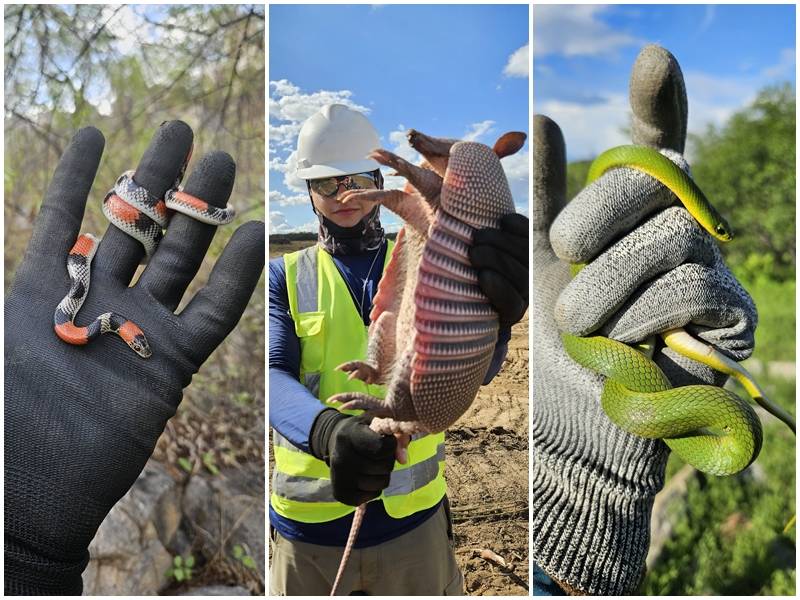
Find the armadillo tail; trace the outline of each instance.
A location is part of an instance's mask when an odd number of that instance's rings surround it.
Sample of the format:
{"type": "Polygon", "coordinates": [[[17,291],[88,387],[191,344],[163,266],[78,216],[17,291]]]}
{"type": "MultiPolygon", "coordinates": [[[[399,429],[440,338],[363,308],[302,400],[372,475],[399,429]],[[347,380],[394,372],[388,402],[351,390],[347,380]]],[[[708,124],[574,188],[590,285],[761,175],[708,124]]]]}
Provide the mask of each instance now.
{"type": "Polygon", "coordinates": [[[335,596],[342,577],[351,554],[366,511],[366,503],[360,505],[356,508],[348,537],[340,564],[329,596],[335,596]]]}

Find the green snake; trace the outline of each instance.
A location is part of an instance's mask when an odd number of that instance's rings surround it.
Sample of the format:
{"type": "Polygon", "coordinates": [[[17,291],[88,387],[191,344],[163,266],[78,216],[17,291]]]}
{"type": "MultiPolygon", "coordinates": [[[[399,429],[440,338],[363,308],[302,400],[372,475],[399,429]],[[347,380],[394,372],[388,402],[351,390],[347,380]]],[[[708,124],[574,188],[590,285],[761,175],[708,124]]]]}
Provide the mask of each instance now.
{"type": "MultiPolygon", "coordinates": [[[[715,386],[695,385],[673,388],[662,371],[651,359],[654,343],[649,343],[649,352],[625,344],[600,336],[578,337],[562,333],[563,348],[577,364],[606,376],[601,402],[604,411],[616,425],[628,432],[642,437],[664,439],[665,443],[685,461],[701,471],[716,475],[731,475],[745,468],[759,455],[762,438],[761,423],[750,405],[733,392],[715,386]]],[[[587,185],[612,168],[629,167],[649,174],[672,191],[701,226],[716,239],[725,242],[732,240],[732,233],[726,221],[715,209],[692,179],[674,163],[654,149],[638,146],[619,146],[603,153],[592,163],[587,179],[587,185]]],[[[705,364],[738,380],[752,399],[795,431],[795,419],[781,408],[768,400],[751,375],[740,365],[713,348],[691,336],[682,327],[660,333],[665,345],[682,355],[705,364]]],[[[583,266],[573,265],[573,275],[583,266]]]]}

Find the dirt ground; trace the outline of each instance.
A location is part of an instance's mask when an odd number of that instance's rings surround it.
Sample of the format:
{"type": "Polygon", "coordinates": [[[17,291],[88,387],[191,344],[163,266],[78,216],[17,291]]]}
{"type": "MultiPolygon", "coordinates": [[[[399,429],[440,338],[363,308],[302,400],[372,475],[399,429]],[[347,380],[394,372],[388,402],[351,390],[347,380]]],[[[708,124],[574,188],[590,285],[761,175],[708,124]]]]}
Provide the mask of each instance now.
{"type": "Polygon", "coordinates": [[[466,594],[471,595],[528,595],[528,348],[528,316],[513,328],[507,359],[501,371],[491,384],[482,388],[471,408],[446,434],[446,474],[453,511],[457,559],[465,577],[466,594]],[[487,550],[500,556],[508,564],[505,568],[493,563],[487,550]]]}
{"type": "MultiPolygon", "coordinates": [[[[513,328],[507,358],[501,371],[491,384],[482,388],[471,408],[446,434],[446,474],[453,514],[457,561],[464,574],[466,593],[470,595],[528,595],[528,414],[528,315],[513,328]]],[[[294,242],[290,244],[270,244],[270,258],[307,246],[310,242],[294,242]]]]}

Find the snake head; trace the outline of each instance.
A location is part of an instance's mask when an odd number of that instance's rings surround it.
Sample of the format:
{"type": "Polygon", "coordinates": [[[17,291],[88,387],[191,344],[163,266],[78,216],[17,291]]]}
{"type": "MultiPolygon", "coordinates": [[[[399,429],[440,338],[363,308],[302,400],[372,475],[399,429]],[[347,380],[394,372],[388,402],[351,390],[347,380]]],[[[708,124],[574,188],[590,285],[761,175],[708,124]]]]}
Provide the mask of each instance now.
{"type": "Polygon", "coordinates": [[[125,319],[119,327],[117,331],[118,335],[124,340],[127,345],[143,358],[148,358],[152,355],[152,351],[146,338],[143,332],[136,324],[129,320],[125,319]]]}
{"type": "Polygon", "coordinates": [[[730,241],[733,237],[733,233],[730,227],[727,222],[723,218],[714,226],[714,231],[715,237],[724,242],[730,241]]]}
{"type": "Polygon", "coordinates": [[[143,358],[148,358],[152,355],[152,351],[146,339],[143,334],[134,337],[128,344],[137,354],[143,358]]]}

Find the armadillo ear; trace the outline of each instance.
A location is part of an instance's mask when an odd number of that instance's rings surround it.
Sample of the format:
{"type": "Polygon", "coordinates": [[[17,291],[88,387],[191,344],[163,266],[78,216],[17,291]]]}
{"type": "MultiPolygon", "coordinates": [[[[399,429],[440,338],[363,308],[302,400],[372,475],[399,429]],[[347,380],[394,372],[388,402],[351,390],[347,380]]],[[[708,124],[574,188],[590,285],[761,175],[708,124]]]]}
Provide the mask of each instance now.
{"type": "Polygon", "coordinates": [[[520,132],[507,132],[500,137],[496,142],[493,149],[499,158],[512,155],[519,151],[523,146],[527,137],[526,133],[520,132]]]}

